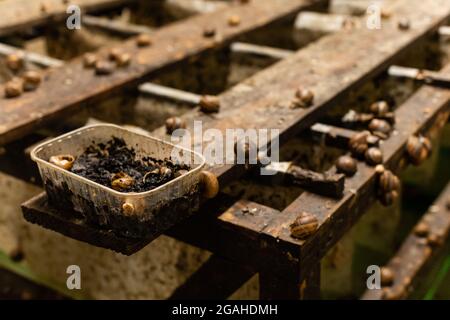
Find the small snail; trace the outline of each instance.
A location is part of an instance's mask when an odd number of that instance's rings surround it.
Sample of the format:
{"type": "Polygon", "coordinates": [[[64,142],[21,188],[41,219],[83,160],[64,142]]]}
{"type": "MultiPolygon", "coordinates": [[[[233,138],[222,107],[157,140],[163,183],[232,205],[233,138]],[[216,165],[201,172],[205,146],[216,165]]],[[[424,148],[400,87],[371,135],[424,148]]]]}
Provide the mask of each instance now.
{"type": "Polygon", "coordinates": [[[28,71],[24,73],[23,78],[23,90],[26,91],[32,91],[34,90],[40,85],[41,81],[41,76],[38,72],[34,71],[28,71]]]}
{"type": "Polygon", "coordinates": [[[142,47],[146,47],[151,45],[152,43],[152,38],[147,34],[141,34],[136,38],[136,42],[137,46],[142,47]]]}
{"type": "Polygon", "coordinates": [[[167,134],[172,134],[175,130],[180,129],[185,129],[186,127],[186,123],[182,118],[178,117],[171,117],[167,119],[165,123],[166,129],[167,134]]]}
{"type": "Polygon", "coordinates": [[[419,165],[428,158],[432,150],[432,146],[430,141],[428,138],[421,136],[418,137],[416,136],[409,137],[406,145],[406,149],[410,162],[415,165],[419,165]]]}
{"type": "Polygon", "coordinates": [[[295,104],[296,104],[300,107],[304,108],[308,107],[312,105],[314,101],[314,94],[311,90],[304,88],[298,88],[296,92],[296,99],[295,104]]]}
{"type": "Polygon", "coordinates": [[[202,112],[209,113],[218,112],[220,108],[220,101],[219,97],[210,95],[205,95],[203,96],[202,96],[199,102],[200,108],[202,112]]]}
{"type": "Polygon", "coordinates": [[[107,61],[97,61],[95,64],[95,70],[97,75],[108,75],[114,72],[114,65],[107,61]]]}
{"type": "Polygon", "coordinates": [[[410,23],[409,19],[405,18],[402,18],[402,19],[398,21],[398,28],[401,30],[409,30],[410,28],[410,23]]]}
{"type": "Polygon", "coordinates": [[[97,56],[93,53],[87,53],[83,55],[83,63],[85,68],[94,68],[96,64],[97,60],[98,62],[97,56]]]}
{"type": "Polygon", "coordinates": [[[318,226],[318,221],[315,216],[311,214],[306,212],[302,212],[290,226],[291,234],[292,237],[298,239],[303,240],[307,238],[317,230],[318,226]]]}
{"type": "Polygon", "coordinates": [[[18,71],[23,68],[24,64],[24,57],[23,53],[13,53],[6,56],[6,65],[10,70],[15,72],[18,71]]]}
{"type": "Polygon", "coordinates": [[[379,179],[379,186],[381,190],[381,191],[385,192],[396,191],[400,189],[400,179],[389,170],[385,170],[380,174],[379,179]]]}
{"type": "Polygon", "coordinates": [[[368,131],[363,131],[357,133],[350,138],[349,143],[349,148],[353,155],[359,158],[365,157],[364,156],[366,152],[369,147],[367,141],[368,137],[370,136],[370,132],[368,131]]]}
{"type": "Polygon", "coordinates": [[[379,132],[384,134],[387,135],[391,132],[392,128],[390,124],[386,120],[378,119],[373,119],[369,124],[369,130],[373,132],[379,132]]]}
{"type": "Polygon", "coordinates": [[[160,168],[160,173],[163,179],[169,179],[172,175],[172,170],[169,168],[164,166],[160,168]]]}
{"type": "Polygon", "coordinates": [[[202,171],[201,174],[201,180],[203,187],[203,196],[208,199],[214,198],[218,193],[219,191],[219,183],[217,177],[212,173],[208,171],[202,171]]]}
{"type": "Polygon", "coordinates": [[[389,206],[393,204],[398,198],[399,197],[399,193],[396,191],[391,191],[380,195],[379,198],[380,202],[385,206],[389,206]]]}
{"type": "Polygon", "coordinates": [[[380,275],[381,285],[384,286],[389,286],[393,284],[394,280],[394,274],[390,268],[386,267],[382,267],[380,270],[380,275]]]}
{"type": "Polygon", "coordinates": [[[116,60],[116,65],[119,67],[125,67],[129,65],[131,61],[131,55],[127,53],[121,53],[120,55],[116,57],[115,62],[116,60]]]}
{"type": "Polygon", "coordinates": [[[122,54],[122,50],[118,48],[113,48],[109,50],[108,55],[109,59],[112,61],[116,61],[118,57],[122,54]]]}
{"type": "Polygon", "coordinates": [[[135,210],[135,208],[133,204],[126,202],[122,205],[122,211],[124,214],[124,215],[128,216],[133,214],[135,210]]]}
{"type": "Polygon", "coordinates": [[[390,112],[390,108],[387,102],[385,101],[380,101],[373,103],[370,107],[370,112],[372,113],[376,116],[383,116],[390,112]]]}
{"type": "Polygon", "coordinates": [[[414,229],[414,234],[418,236],[419,237],[426,237],[429,233],[429,228],[427,224],[423,222],[418,223],[414,229]]]}
{"type": "Polygon", "coordinates": [[[228,24],[231,26],[238,26],[240,24],[241,20],[239,16],[237,15],[233,15],[228,18],[228,24]]]}
{"type": "Polygon", "coordinates": [[[383,161],[383,155],[380,149],[379,149],[375,147],[371,147],[370,149],[369,147],[365,153],[365,157],[366,161],[369,165],[377,165],[382,163],[383,161]]]}
{"type": "Polygon", "coordinates": [[[75,160],[75,157],[71,155],[58,155],[50,157],[49,162],[61,168],[66,170],[70,170],[72,167],[75,160]]]}
{"type": "Polygon", "coordinates": [[[442,238],[439,236],[435,234],[429,234],[427,238],[427,244],[431,247],[438,247],[442,245],[443,245],[444,242],[442,238]]]}
{"type": "Polygon", "coordinates": [[[7,82],[4,87],[4,93],[6,98],[12,98],[20,96],[23,92],[23,86],[22,81],[21,81],[18,79],[14,79],[12,80],[7,82]]]}
{"type": "Polygon", "coordinates": [[[214,37],[216,33],[216,29],[211,27],[208,27],[203,30],[203,36],[207,38],[214,37]]]}
{"type": "Polygon", "coordinates": [[[123,172],[119,172],[119,173],[114,174],[111,179],[111,185],[114,190],[120,191],[128,189],[134,184],[134,180],[132,177],[127,174],[123,172]]]}
{"type": "Polygon", "coordinates": [[[337,172],[339,173],[343,173],[347,176],[352,176],[356,173],[357,169],[357,165],[356,160],[349,156],[342,156],[340,157],[339,157],[336,163],[337,172]]]}

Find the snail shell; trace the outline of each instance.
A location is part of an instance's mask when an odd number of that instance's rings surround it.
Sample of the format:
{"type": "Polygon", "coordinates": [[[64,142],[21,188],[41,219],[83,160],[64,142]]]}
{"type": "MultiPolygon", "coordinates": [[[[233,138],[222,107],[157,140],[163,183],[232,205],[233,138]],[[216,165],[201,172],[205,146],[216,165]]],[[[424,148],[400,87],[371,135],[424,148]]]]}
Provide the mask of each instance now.
{"type": "Polygon", "coordinates": [[[304,88],[298,88],[296,92],[296,98],[299,100],[295,102],[298,104],[299,104],[300,107],[308,107],[312,105],[314,101],[314,94],[311,90],[304,88]]]}
{"type": "Polygon", "coordinates": [[[165,124],[166,126],[166,131],[168,134],[172,134],[175,130],[180,129],[185,129],[186,127],[186,122],[182,119],[179,117],[171,117],[167,119],[165,124]]]}
{"type": "Polygon", "coordinates": [[[38,72],[34,71],[28,71],[24,73],[23,78],[23,90],[26,91],[32,91],[34,90],[40,85],[41,81],[41,76],[38,72]]]}
{"type": "Polygon", "coordinates": [[[201,174],[201,180],[203,187],[203,194],[205,198],[209,199],[213,198],[218,194],[219,190],[219,183],[217,177],[212,173],[208,171],[202,171],[201,174]]]}
{"type": "Polygon", "coordinates": [[[200,108],[202,112],[209,113],[218,112],[220,108],[220,101],[219,97],[210,95],[205,95],[203,96],[202,96],[199,102],[200,108]]]}
{"type": "Polygon", "coordinates": [[[383,116],[387,114],[390,110],[390,108],[387,102],[385,101],[380,101],[373,103],[370,107],[370,112],[374,114],[376,116],[383,116]]]}
{"type": "Polygon", "coordinates": [[[122,211],[124,214],[124,215],[128,216],[133,214],[135,210],[135,208],[133,204],[126,202],[122,204],[122,211]]]}
{"type": "Polygon", "coordinates": [[[84,53],[83,59],[84,67],[87,68],[91,68],[95,67],[96,63],[98,60],[96,55],[92,53],[86,53],[85,55],[84,53]]]}
{"type": "Polygon", "coordinates": [[[422,222],[418,223],[414,229],[414,234],[418,236],[419,237],[426,237],[429,233],[429,227],[426,223],[422,222]]]}
{"type": "Polygon", "coordinates": [[[350,138],[349,143],[349,148],[353,155],[357,156],[359,158],[363,157],[369,147],[367,141],[368,137],[370,136],[370,132],[368,131],[363,131],[357,133],[350,138]]]}
{"type": "Polygon", "coordinates": [[[114,65],[107,61],[97,61],[95,64],[95,70],[97,75],[107,75],[111,74],[114,70],[114,65]]]}
{"type": "Polygon", "coordinates": [[[66,170],[70,170],[72,167],[75,160],[75,157],[71,155],[56,155],[50,157],[49,162],[61,168],[66,170]]]}
{"type": "Polygon", "coordinates": [[[385,206],[389,206],[391,205],[398,199],[399,195],[397,191],[392,191],[385,193],[380,196],[380,202],[385,206]]]}
{"type": "Polygon", "coordinates": [[[370,165],[377,165],[382,163],[383,161],[383,155],[380,149],[379,149],[375,147],[371,147],[365,152],[365,156],[366,162],[370,165]]]}
{"type": "Polygon", "coordinates": [[[124,172],[120,172],[113,175],[111,185],[113,189],[119,191],[129,189],[134,183],[134,179],[130,176],[124,172]]]}
{"type": "Polygon", "coordinates": [[[238,26],[240,24],[241,20],[239,16],[237,15],[233,15],[228,18],[228,24],[231,26],[238,26]]]}
{"type": "Polygon", "coordinates": [[[373,132],[378,132],[382,133],[386,135],[390,133],[392,129],[391,125],[386,120],[378,119],[373,119],[369,124],[369,130],[373,132]]]}
{"type": "Polygon", "coordinates": [[[318,222],[317,218],[313,215],[306,212],[302,212],[290,226],[291,234],[292,238],[300,239],[302,240],[307,238],[317,230],[318,226],[318,222]]]}
{"type": "Polygon", "coordinates": [[[380,275],[381,285],[384,286],[389,286],[393,284],[394,280],[394,274],[390,268],[386,267],[382,267],[380,270],[380,275]]]}
{"type": "Polygon", "coordinates": [[[356,160],[349,156],[342,156],[340,157],[339,157],[336,163],[337,172],[339,173],[343,173],[348,176],[352,176],[356,173],[357,169],[357,165],[356,160]]]}
{"type": "Polygon", "coordinates": [[[136,39],[136,43],[138,47],[146,47],[151,45],[152,44],[152,40],[150,36],[147,34],[140,34],[136,39]]]}
{"type": "Polygon", "coordinates": [[[22,81],[21,81],[18,79],[13,79],[5,84],[4,91],[5,97],[8,98],[12,98],[20,96],[23,92],[23,86],[22,81]]]}
{"type": "Polygon", "coordinates": [[[24,58],[23,53],[11,53],[13,54],[9,54],[6,58],[6,65],[10,70],[15,72],[18,71],[23,68],[24,64],[24,58]]]}
{"type": "Polygon", "coordinates": [[[379,181],[379,186],[382,192],[385,193],[393,191],[398,191],[400,188],[400,182],[399,178],[390,171],[389,170],[385,170],[380,174],[379,181]]]}
{"type": "Polygon", "coordinates": [[[406,149],[410,160],[414,165],[419,165],[428,158],[432,150],[431,143],[429,139],[422,136],[416,137],[418,136],[411,136],[408,140],[406,145],[406,149]]]}

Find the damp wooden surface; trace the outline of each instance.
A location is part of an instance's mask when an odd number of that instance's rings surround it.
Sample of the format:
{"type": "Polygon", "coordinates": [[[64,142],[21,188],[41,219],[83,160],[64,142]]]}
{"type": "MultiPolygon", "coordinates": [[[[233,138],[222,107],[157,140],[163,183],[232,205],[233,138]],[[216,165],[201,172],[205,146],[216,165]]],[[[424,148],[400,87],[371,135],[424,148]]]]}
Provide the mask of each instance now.
{"type": "MultiPolygon", "coordinates": [[[[261,0],[251,2],[247,4],[237,4],[215,12],[194,16],[163,27],[155,31],[152,35],[152,45],[145,48],[138,48],[134,37],[125,42],[119,47],[124,52],[130,53],[132,60],[130,65],[126,68],[120,68],[110,75],[106,76],[96,76],[92,69],[84,69],[81,56],[67,63],[63,67],[47,71],[39,89],[14,99],[6,99],[0,96],[0,145],[23,136],[51,121],[56,119],[89,103],[129,88],[134,88],[139,84],[144,82],[149,76],[176,64],[185,61],[210,49],[221,47],[229,43],[236,37],[265,26],[271,23],[294,15],[303,8],[307,8],[324,0],[261,0]],[[212,27],[216,29],[216,37],[208,38],[203,36],[204,29],[212,27]],[[228,19],[232,16],[240,16],[241,23],[236,26],[229,26],[228,19]]],[[[109,48],[103,48],[98,51],[99,57],[107,58],[109,48]]],[[[0,94],[5,89],[0,85],[0,94]]]]}
{"type": "Polygon", "coordinates": [[[2,15],[0,22],[0,36],[4,36],[13,32],[22,31],[27,28],[42,25],[53,21],[61,21],[69,15],[66,12],[69,4],[78,5],[83,12],[94,12],[100,10],[108,9],[123,5],[129,4],[137,0],[74,0],[70,1],[56,0],[4,0],[0,2],[0,11],[2,15]]]}
{"type": "Polygon", "coordinates": [[[394,276],[393,284],[377,290],[367,290],[361,299],[372,300],[407,299],[420,283],[423,276],[436,259],[437,255],[448,253],[448,243],[450,231],[450,184],[448,184],[442,193],[416,225],[421,224],[427,225],[429,230],[427,236],[419,236],[412,230],[411,234],[407,237],[398,251],[391,259],[386,266],[393,272],[394,276]],[[441,243],[434,245],[430,245],[426,240],[432,235],[437,237],[441,243]]]}

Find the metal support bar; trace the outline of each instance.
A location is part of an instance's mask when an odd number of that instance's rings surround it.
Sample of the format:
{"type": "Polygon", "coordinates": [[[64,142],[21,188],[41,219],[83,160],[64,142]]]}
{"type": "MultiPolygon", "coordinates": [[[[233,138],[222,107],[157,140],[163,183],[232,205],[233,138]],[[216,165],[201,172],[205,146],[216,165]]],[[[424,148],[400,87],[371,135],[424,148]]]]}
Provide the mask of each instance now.
{"type": "Polygon", "coordinates": [[[126,36],[133,36],[144,33],[151,33],[155,30],[146,26],[127,23],[119,21],[115,21],[110,19],[88,15],[82,15],[82,23],[87,26],[126,36]]]}
{"type": "Polygon", "coordinates": [[[237,53],[250,54],[267,57],[280,60],[288,57],[294,54],[294,51],[266,46],[257,45],[249,43],[239,42],[233,42],[230,47],[232,52],[237,53]]]}
{"type": "Polygon", "coordinates": [[[433,71],[414,68],[405,67],[393,65],[388,70],[388,75],[395,77],[399,77],[411,79],[418,81],[422,81],[427,84],[432,85],[440,86],[441,87],[450,88],[450,76],[448,75],[433,71]]]}
{"type": "Polygon", "coordinates": [[[156,96],[162,98],[169,99],[184,103],[195,105],[199,104],[201,96],[196,94],[185,91],[172,88],[165,86],[152,83],[145,83],[139,86],[139,92],[143,94],[151,95],[156,96]]]}
{"type": "Polygon", "coordinates": [[[0,43],[0,55],[5,56],[16,53],[21,52],[24,54],[24,59],[32,63],[45,68],[54,67],[61,67],[64,63],[63,61],[46,56],[31,52],[26,52],[20,49],[6,44],[0,43]]]}

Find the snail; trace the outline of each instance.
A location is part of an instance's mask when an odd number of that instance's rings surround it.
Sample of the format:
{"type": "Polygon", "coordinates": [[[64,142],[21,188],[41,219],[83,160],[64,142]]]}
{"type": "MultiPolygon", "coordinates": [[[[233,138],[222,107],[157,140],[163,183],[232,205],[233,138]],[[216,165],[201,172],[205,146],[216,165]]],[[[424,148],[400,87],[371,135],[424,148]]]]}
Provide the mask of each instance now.
{"type": "Polygon", "coordinates": [[[313,104],[314,100],[314,93],[310,90],[305,88],[299,87],[295,93],[296,99],[293,103],[300,107],[304,108],[309,107],[313,104]]]}
{"type": "Polygon", "coordinates": [[[414,234],[418,236],[419,237],[426,237],[429,233],[429,228],[427,224],[423,222],[418,223],[414,229],[414,234]]]}
{"type": "Polygon", "coordinates": [[[212,173],[208,171],[202,171],[201,174],[201,180],[203,187],[203,196],[208,199],[214,198],[218,193],[219,191],[219,183],[217,177],[212,173]]]}
{"type": "Polygon", "coordinates": [[[24,73],[23,78],[23,90],[26,91],[32,91],[34,90],[40,85],[41,81],[41,76],[38,72],[34,71],[28,71],[24,73]]]}
{"type": "Polygon", "coordinates": [[[116,61],[118,57],[122,54],[122,50],[118,48],[113,48],[109,50],[108,55],[109,59],[112,61],[116,61]]]}
{"type": "Polygon", "coordinates": [[[339,157],[336,163],[337,172],[339,173],[343,173],[347,176],[352,176],[356,173],[357,169],[357,165],[356,160],[349,156],[342,156],[340,157],[339,157]]]}
{"type": "Polygon", "coordinates": [[[317,230],[318,226],[318,221],[315,216],[311,214],[306,212],[302,212],[290,226],[291,234],[292,237],[298,239],[303,240],[307,238],[317,230]]]}
{"type": "Polygon", "coordinates": [[[165,123],[166,129],[167,134],[172,134],[175,130],[180,129],[185,129],[186,127],[186,123],[182,118],[178,117],[171,117],[167,119],[165,123]]]}
{"type": "Polygon", "coordinates": [[[383,155],[380,149],[379,149],[375,147],[371,147],[366,150],[365,155],[366,162],[370,165],[374,165],[381,164],[383,161],[383,155]]]}
{"type": "Polygon", "coordinates": [[[23,53],[13,53],[6,56],[6,65],[10,70],[15,72],[18,71],[23,68],[24,64],[24,57],[23,53]]]}
{"type": "Polygon", "coordinates": [[[373,119],[369,124],[369,130],[375,133],[377,132],[387,135],[391,132],[392,128],[392,126],[386,120],[378,119],[373,119]]]}
{"type": "Polygon", "coordinates": [[[131,55],[127,53],[121,53],[121,54],[117,56],[115,60],[118,67],[125,67],[129,65],[131,61],[131,55]]]}
{"type": "Polygon", "coordinates": [[[114,67],[110,62],[106,61],[100,61],[102,60],[95,62],[95,70],[97,75],[108,75],[114,72],[114,67]]]}
{"type": "Polygon", "coordinates": [[[208,27],[203,30],[203,36],[207,38],[209,38],[215,36],[216,32],[215,28],[209,27],[208,27]]]}
{"type": "Polygon", "coordinates": [[[393,284],[394,280],[394,274],[390,268],[386,267],[382,267],[381,269],[380,267],[380,275],[381,285],[384,286],[389,286],[393,284]]]}
{"type": "Polygon", "coordinates": [[[378,197],[381,203],[386,206],[392,205],[399,197],[400,184],[400,180],[391,171],[387,170],[381,165],[376,165],[375,171],[378,175],[378,197]]]}
{"type": "Polygon", "coordinates": [[[237,15],[233,15],[228,18],[228,25],[233,26],[238,26],[240,24],[241,20],[239,16],[237,15]]]}
{"type": "Polygon", "coordinates": [[[8,98],[12,98],[20,96],[23,92],[23,86],[22,81],[21,81],[18,79],[14,79],[10,81],[9,81],[5,84],[4,89],[5,97],[8,98]]]}
{"type": "Polygon", "coordinates": [[[422,136],[416,137],[418,136],[412,136],[408,138],[406,146],[406,150],[408,154],[408,157],[411,163],[415,165],[419,165],[428,158],[432,151],[432,146],[430,140],[427,138],[422,136]]]}
{"type": "Polygon", "coordinates": [[[208,113],[218,112],[220,108],[220,101],[219,97],[210,95],[205,95],[200,98],[200,99],[199,103],[201,111],[208,113]]]}
{"type": "Polygon", "coordinates": [[[135,208],[133,204],[126,202],[122,205],[122,211],[124,214],[124,215],[128,216],[133,214],[135,210],[135,208]]]}
{"type": "Polygon", "coordinates": [[[398,198],[399,197],[399,193],[398,192],[394,190],[394,191],[387,192],[380,195],[379,198],[380,202],[385,206],[389,206],[393,204],[398,198]]]}
{"type": "Polygon", "coordinates": [[[97,60],[98,60],[96,55],[92,53],[87,53],[83,55],[83,63],[85,68],[91,68],[95,67],[97,60]]]}
{"type": "Polygon", "coordinates": [[[75,157],[67,154],[68,155],[57,155],[50,157],[49,162],[61,168],[66,170],[70,170],[72,167],[75,160],[75,157]]]}
{"type": "Polygon", "coordinates": [[[147,34],[140,34],[136,39],[136,43],[138,47],[146,47],[151,45],[152,44],[152,40],[150,36],[147,34]]]}
{"type": "Polygon", "coordinates": [[[431,247],[438,247],[442,245],[443,245],[444,242],[442,238],[439,236],[435,234],[429,234],[427,238],[427,244],[431,247]]]}
{"type": "Polygon", "coordinates": [[[402,19],[398,21],[398,28],[401,30],[409,30],[410,28],[410,23],[409,19],[405,18],[402,18],[402,19]]]}
{"type": "Polygon", "coordinates": [[[130,176],[127,174],[123,172],[119,172],[119,173],[114,174],[111,179],[111,185],[113,189],[119,191],[129,189],[134,183],[134,179],[130,176]]]}
{"type": "Polygon", "coordinates": [[[364,156],[366,152],[369,147],[367,141],[368,137],[370,136],[370,132],[368,131],[363,131],[357,133],[350,138],[349,143],[349,148],[353,155],[359,158],[365,157],[364,156]]]}
{"type": "Polygon", "coordinates": [[[169,168],[164,166],[160,168],[160,173],[162,177],[162,179],[169,179],[172,175],[172,170],[169,168]]]}
{"type": "Polygon", "coordinates": [[[370,112],[374,114],[376,116],[383,116],[390,112],[390,108],[387,102],[385,101],[377,101],[370,106],[370,112]]]}

